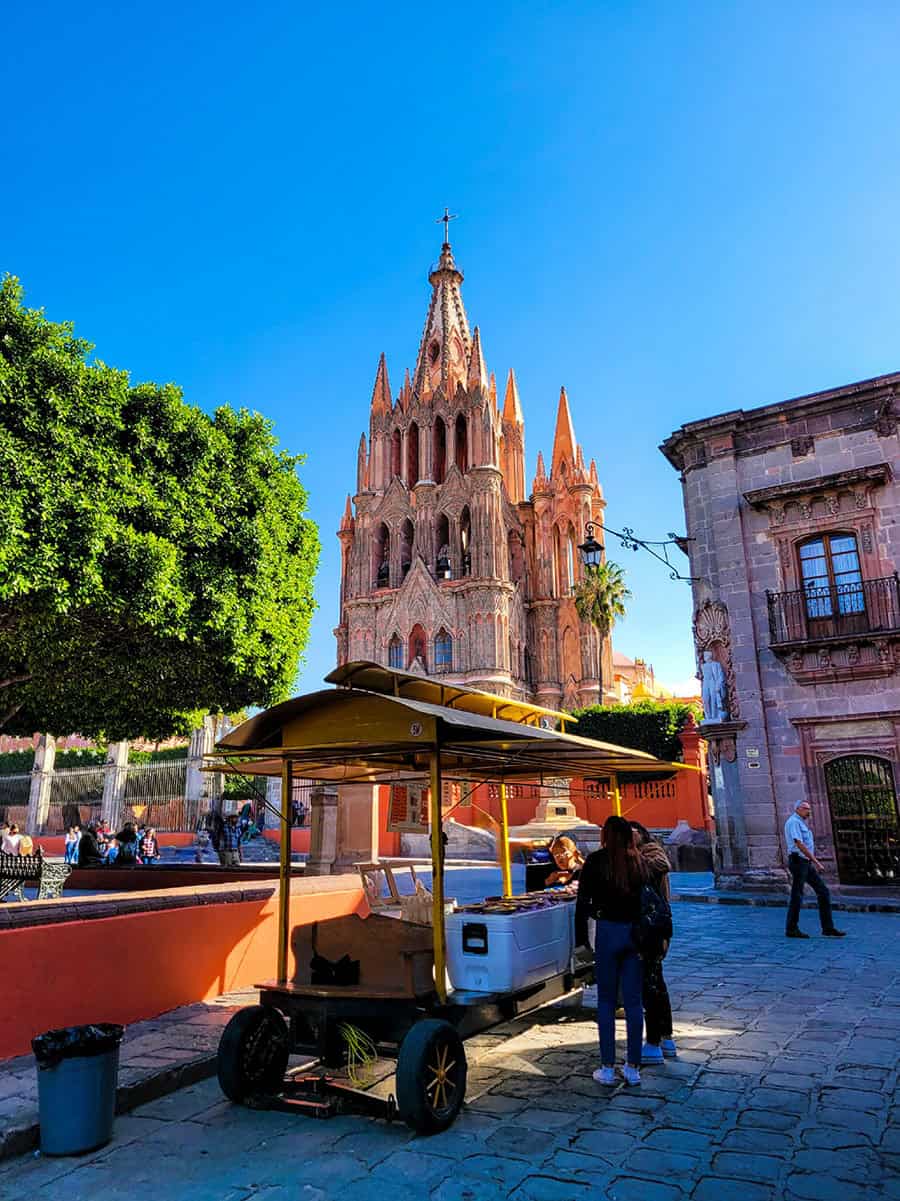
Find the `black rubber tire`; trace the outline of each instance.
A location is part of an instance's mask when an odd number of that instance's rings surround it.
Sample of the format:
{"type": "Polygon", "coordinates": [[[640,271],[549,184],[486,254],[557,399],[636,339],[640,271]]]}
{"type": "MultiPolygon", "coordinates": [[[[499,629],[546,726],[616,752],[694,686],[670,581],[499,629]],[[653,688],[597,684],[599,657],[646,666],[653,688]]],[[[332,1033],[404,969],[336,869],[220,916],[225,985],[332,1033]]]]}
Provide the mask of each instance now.
{"type": "Polygon", "coordinates": [[[416,1023],[406,1035],[400,1047],[396,1072],[397,1105],[400,1116],[410,1127],[420,1133],[436,1133],[446,1129],[453,1123],[465,1099],[467,1067],[463,1043],[455,1027],[447,1022],[435,1019],[426,1019],[416,1023]]]}
{"type": "Polygon", "coordinates": [[[241,1103],[251,1097],[272,1095],[280,1091],[287,1067],[290,1051],[288,1028],[283,1017],[276,1009],[260,1006],[243,1008],[233,1016],[223,1031],[217,1052],[217,1071],[219,1083],[225,1095],[234,1103],[241,1103]]]}

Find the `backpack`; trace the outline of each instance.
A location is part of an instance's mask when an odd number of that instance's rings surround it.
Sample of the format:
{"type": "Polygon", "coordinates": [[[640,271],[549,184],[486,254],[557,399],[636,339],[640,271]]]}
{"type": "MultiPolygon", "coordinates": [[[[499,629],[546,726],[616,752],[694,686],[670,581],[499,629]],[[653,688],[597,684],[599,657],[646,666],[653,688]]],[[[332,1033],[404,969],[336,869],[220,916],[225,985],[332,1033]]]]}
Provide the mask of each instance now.
{"type": "Polygon", "coordinates": [[[119,863],[135,863],[137,858],[137,842],[123,841],[119,843],[117,859],[119,863]]]}
{"type": "Polygon", "coordinates": [[[644,884],[641,889],[639,918],[632,925],[632,937],[639,954],[653,956],[662,954],[662,944],[672,938],[673,930],[671,909],[668,902],[650,884],[644,884]]]}

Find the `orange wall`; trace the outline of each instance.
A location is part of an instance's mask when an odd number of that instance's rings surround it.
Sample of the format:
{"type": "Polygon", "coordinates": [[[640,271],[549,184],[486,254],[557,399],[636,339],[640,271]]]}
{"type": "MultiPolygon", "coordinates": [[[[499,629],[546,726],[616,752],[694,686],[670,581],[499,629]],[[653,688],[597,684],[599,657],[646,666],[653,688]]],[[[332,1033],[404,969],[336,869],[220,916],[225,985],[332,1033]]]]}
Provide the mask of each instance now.
{"type": "MultiPolygon", "coordinates": [[[[623,815],[630,820],[638,821],[649,828],[671,829],[682,819],[695,829],[709,828],[709,818],[705,801],[705,774],[683,771],[672,781],[637,783],[624,783],[620,790],[623,815]]],[[[600,826],[613,811],[612,799],[604,786],[589,791],[582,780],[572,780],[570,790],[570,798],[581,820],[600,826]]],[[[510,826],[525,825],[534,817],[541,793],[536,785],[508,785],[507,807],[510,826]]],[[[499,798],[491,795],[490,785],[478,785],[472,797],[472,802],[498,820],[500,815],[499,798]]],[[[450,815],[461,824],[474,825],[472,808],[462,805],[450,815]]]]}
{"type": "MultiPolygon", "coordinates": [[[[308,853],[310,849],[310,827],[294,827],[291,831],[291,843],[292,853],[308,853]]],[[[279,839],[279,830],[266,828],[263,832],[263,836],[269,841],[277,843],[279,839]]]]}
{"type": "MultiPolygon", "coordinates": [[[[152,1017],[179,1006],[213,998],[228,990],[250,987],[274,976],[277,929],[275,896],[266,901],[203,904],[199,906],[0,931],[0,961],[6,966],[0,975],[0,1059],[28,1053],[32,1035],[55,1027],[103,1021],[127,1023],[152,1017]]],[[[343,891],[296,894],[292,897],[291,920],[296,925],[367,910],[360,888],[343,891]]]]}

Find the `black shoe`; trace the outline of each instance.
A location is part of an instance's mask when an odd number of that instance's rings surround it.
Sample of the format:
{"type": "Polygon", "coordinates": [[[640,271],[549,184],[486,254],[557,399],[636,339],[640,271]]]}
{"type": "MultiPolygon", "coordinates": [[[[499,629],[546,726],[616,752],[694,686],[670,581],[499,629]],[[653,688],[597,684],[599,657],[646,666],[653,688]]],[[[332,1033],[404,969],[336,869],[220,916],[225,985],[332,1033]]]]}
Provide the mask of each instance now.
{"type": "Polygon", "coordinates": [[[790,938],[807,939],[811,936],[798,929],[786,931],[786,937],[790,938]]]}
{"type": "Polygon", "coordinates": [[[823,936],[830,937],[836,937],[838,938],[846,936],[846,932],[834,928],[822,931],[823,936]]]}

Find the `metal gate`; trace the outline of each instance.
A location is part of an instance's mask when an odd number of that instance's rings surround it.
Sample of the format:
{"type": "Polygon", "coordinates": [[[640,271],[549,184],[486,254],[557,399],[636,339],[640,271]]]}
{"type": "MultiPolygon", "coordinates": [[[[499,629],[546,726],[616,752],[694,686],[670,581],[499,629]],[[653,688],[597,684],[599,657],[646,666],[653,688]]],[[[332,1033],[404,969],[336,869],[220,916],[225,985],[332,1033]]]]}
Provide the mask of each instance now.
{"type": "Polygon", "coordinates": [[[824,774],[831,814],[839,877],[843,884],[894,884],[900,880],[900,826],[892,766],[889,760],[867,755],[853,755],[832,760],[825,765],[824,774]]]}

